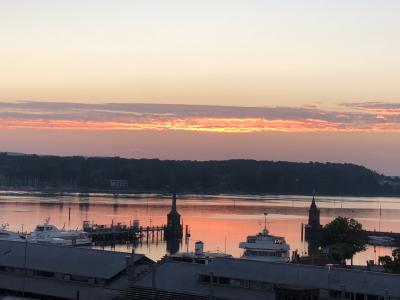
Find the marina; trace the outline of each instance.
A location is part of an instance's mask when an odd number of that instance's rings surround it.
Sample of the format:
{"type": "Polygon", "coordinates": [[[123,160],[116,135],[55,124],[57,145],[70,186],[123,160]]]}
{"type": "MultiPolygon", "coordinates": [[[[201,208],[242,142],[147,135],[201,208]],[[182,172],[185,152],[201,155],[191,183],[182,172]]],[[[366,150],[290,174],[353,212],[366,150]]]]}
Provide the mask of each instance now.
{"type": "MultiPolygon", "coordinates": [[[[118,198],[98,194],[82,197],[78,194],[51,196],[31,195],[24,193],[7,194],[0,197],[0,219],[2,223],[9,223],[8,230],[16,232],[31,232],[50,215],[51,222],[59,228],[70,230],[82,229],[84,220],[91,223],[110,226],[132,226],[134,220],[139,220],[141,226],[145,232],[138,244],[128,241],[106,243],[94,247],[100,249],[129,252],[134,248],[138,253],[142,253],[155,260],[160,260],[168,251],[169,245],[164,238],[163,224],[167,224],[167,216],[171,209],[171,199],[169,195],[163,196],[145,195],[141,197],[129,197],[125,194],[118,198]]],[[[286,196],[272,197],[236,196],[232,195],[216,197],[212,196],[180,195],[178,204],[184,238],[186,236],[186,225],[190,225],[190,237],[185,238],[173,246],[182,252],[192,249],[196,241],[200,240],[204,242],[206,251],[217,251],[229,253],[235,257],[242,257],[243,251],[238,245],[245,240],[247,236],[261,231],[264,227],[264,212],[268,212],[267,229],[274,235],[284,237],[292,251],[298,250],[301,255],[308,252],[307,242],[301,239],[300,225],[308,223],[308,212],[310,204],[310,197],[300,197],[286,196]]],[[[371,231],[378,230],[380,226],[382,232],[400,232],[400,198],[351,198],[317,197],[317,203],[321,213],[321,224],[326,224],[338,215],[352,217],[360,221],[366,229],[371,231]],[[381,206],[382,218],[379,219],[381,206]]],[[[379,256],[390,255],[393,248],[370,245],[365,252],[358,253],[354,259],[355,264],[365,265],[367,260],[377,260],[379,256]]]]}

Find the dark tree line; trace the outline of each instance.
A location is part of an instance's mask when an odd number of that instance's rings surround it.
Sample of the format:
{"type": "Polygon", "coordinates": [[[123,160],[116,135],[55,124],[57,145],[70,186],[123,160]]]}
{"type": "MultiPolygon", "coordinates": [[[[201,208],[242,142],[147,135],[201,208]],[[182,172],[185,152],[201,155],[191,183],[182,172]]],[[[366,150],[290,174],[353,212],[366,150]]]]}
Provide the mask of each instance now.
{"type": "Polygon", "coordinates": [[[0,185],[4,188],[21,188],[28,187],[40,189],[49,188],[80,190],[110,190],[109,179],[119,179],[128,181],[130,191],[168,192],[173,190],[179,192],[208,193],[263,193],[286,194],[310,194],[315,189],[319,194],[332,195],[400,195],[400,182],[399,178],[386,177],[364,167],[352,164],[322,163],[313,162],[307,163],[279,162],[247,160],[207,161],[182,161],[147,159],[125,159],[117,157],[110,158],[96,157],[91,158],[26,155],[16,156],[4,154],[0,155],[0,185]]]}

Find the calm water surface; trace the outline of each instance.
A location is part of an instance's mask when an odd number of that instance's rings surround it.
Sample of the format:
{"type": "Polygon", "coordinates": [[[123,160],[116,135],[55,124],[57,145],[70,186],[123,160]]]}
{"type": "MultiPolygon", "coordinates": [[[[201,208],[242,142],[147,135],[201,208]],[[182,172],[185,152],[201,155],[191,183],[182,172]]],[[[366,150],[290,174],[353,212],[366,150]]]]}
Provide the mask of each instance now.
{"type": "MultiPolygon", "coordinates": [[[[251,196],[231,196],[207,197],[195,195],[186,195],[178,198],[178,209],[183,219],[183,223],[189,225],[191,236],[187,243],[183,242],[180,246],[180,251],[193,251],[194,241],[201,240],[205,243],[205,249],[209,251],[225,251],[235,256],[240,256],[242,251],[238,247],[239,242],[244,241],[247,235],[254,234],[260,231],[264,225],[264,212],[268,212],[268,228],[272,234],[284,236],[293,250],[298,249],[302,254],[307,252],[307,244],[301,241],[301,224],[307,222],[310,197],[292,196],[257,197],[251,196]]],[[[129,225],[133,219],[139,219],[142,226],[166,224],[166,214],[170,211],[171,198],[158,195],[142,195],[142,197],[132,197],[125,195],[114,197],[109,195],[95,194],[85,197],[77,195],[45,196],[38,194],[14,193],[10,194],[0,194],[0,224],[8,223],[11,230],[22,231],[30,231],[47,217],[51,217],[51,223],[69,229],[81,228],[84,219],[99,224],[124,223],[129,225]],[[71,207],[71,221],[67,219],[71,207]]],[[[357,219],[366,229],[388,231],[400,231],[400,198],[360,198],[318,197],[317,204],[321,210],[321,223],[326,224],[339,215],[357,219]]],[[[158,259],[166,253],[166,243],[161,241],[136,245],[136,252],[145,254],[154,259],[158,259]]],[[[385,247],[368,247],[367,251],[358,254],[353,261],[358,264],[365,264],[367,259],[376,259],[381,255],[389,255],[393,249],[385,247]]],[[[111,248],[117,251],[131,251],[132,245],[124,244],[111,248]]],[[[110,250],[111,246],[104,249],[110,250]]]]}

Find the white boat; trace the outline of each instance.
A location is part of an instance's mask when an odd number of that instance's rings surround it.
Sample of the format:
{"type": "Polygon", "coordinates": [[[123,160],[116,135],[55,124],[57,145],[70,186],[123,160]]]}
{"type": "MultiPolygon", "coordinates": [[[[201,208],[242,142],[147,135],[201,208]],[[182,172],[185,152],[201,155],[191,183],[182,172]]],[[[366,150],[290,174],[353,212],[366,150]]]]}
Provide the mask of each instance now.
{"type": "Polygon", "coordinates": [[[8,226],[8,224],[2,224],[0,227],[0,240],[17,241],[24,241],[24,238],[19,234],[18,233],[7,230],[8,226]]]}
{"type": "Polygon", "coordinates": [[[72,231],[59,230],[56,226],[49,224],[49,218],[42,224],[37,225],[34,231],[28,235],[28,242],[37,243],[46,243],[65,246],[88,246],[92,244],[92,240],[91,240],[86,232],[76,230],[72,231]]]}
{"type": "Polygon", "coordinates": [[[169,259],[176,261],[185,262],[197,263],[202,264],[207,264],[213,259],[218,257],[219,258],[223,257],[224,258],[228,258],[232,257],[232,255],[222,252],[210,252],[204,251],[204,243],[201,241],[196,241],[195,246],[195,251],[193,252],[187,252],[177,253],[169,256],[169,259]]]}
{"type": "Polygon", "coordinates": [[[368,236],[369,240],[369,244],[374,245],[376,245],[389,246],[394,244],[394,238],[387,236],[368,236]]]}
{"type": "Polygon", "coordinates": [[[245,250],[241,258],[246,259],[266,261],[275,262],[289,262],[290,258],[289,254],[290,246],[286,242],[284,237],[281,237],[270,235],[266,227],[266,221],[265,223],[265,227],[258,235],[248,236],[246,242],[240,242],[239,247],[245,250]]]}

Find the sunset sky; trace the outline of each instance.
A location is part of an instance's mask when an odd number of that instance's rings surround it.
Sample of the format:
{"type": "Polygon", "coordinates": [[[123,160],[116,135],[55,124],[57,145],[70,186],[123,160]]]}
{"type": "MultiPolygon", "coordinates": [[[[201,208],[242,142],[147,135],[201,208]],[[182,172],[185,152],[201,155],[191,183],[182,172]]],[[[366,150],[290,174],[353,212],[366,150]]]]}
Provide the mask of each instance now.
{"type": "Polygon", "coordinates": [[[157,0],[136,1],[70,0],[0,0],[0,151],[70,155],[92,155],[178,159],[214,159],[247,158],[274,160],[351,162],[364,165],[389,175],[400,175],[400,17],[400,0],[342,0],[332,1],[310,0],[197,1],[157,0]]]}

